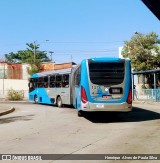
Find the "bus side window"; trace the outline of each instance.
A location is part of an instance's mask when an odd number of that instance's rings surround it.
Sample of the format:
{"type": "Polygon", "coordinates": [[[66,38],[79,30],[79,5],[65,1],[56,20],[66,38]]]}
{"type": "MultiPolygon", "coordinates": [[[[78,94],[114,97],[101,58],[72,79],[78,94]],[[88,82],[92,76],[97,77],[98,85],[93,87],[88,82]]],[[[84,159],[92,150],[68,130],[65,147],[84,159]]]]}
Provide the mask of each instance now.
{"type": "Polygon", "coordinates": [[[33,88],[36,88],[37,86],[37,78],[34,78],[33,81],[33,88]]]}
{"type": "Polygon", "coordinates": [[[38,86],[39,88],[43,88],[44,86],[43,80],[44,82],[43,77],[39,77],[41,78],[38,78],[38,86]]]}
{"type": "Polygon", "coordinates": [[[30,77],[28,85],[29,89],[32,88],[32,79],[30,77]]]}
{"type": "Polygon", "coordinates": [[[79,66],[75,73],[75,85],[78,86],[80,85],[80,70],[81,70],[79,66]]]}
{"type": "Polygon", "coordinates": [[[56,87],[59,87],[57,88],[62,87],[62,75],[57,75],[56,78],[56,87]]]}
{"type": "Polygon", "coordinates": [[[32,88],[33,87],[33,83],[31,82],[29,82],[28,85],[29,88],[32,88]]]}
{"type": "Polygon", "coordinates": [[[65,88],[69,87],[69,74],[65,74],[67,75],[63,75],[62,82],[62,87],[66,87],[65,88]]]}
{"type": "Polygon", "coordinates": [[[54,76],[50,76],[49,88],[50,87],[51,88],[55,87],[55,76],[53,75],[54,76]]]}
{"type": "Polygon", "coordinates": [[[47,88],[48,88],[48,76],[44,77],[44,87],[47,88]]]}
{"type": "Polygon", "coordinates": [[[35,78],[31,78],[29,81],[28,85],[30,89],[32,89],[36,88],[36,79],[35,78]]]}

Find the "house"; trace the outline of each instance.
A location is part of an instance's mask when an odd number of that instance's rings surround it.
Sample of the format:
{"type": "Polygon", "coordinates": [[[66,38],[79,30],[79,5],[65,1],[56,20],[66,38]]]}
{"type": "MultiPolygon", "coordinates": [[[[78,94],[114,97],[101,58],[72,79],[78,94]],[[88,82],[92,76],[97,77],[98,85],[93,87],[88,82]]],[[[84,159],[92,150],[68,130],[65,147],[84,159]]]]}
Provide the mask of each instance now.
{"type": "Polygon", "coordinates": [[[40,72],[48,71],[55,70],[63,69],[70,68],[74,65],[77,65],[73,62],[59,63],[47,62],[46,63],[42,63],[40,72]]]}
{"type": "MultiPolygon", "coordinates": [[[[29,64],[25,63],[20,64],[18,63],[7,63],[4,61],[2,62],[1,60],[0,65],[0,79],[15,79],[24,80],[28,80],[28,79],[30,76],[27,71],[30,66],[29,64]]],[[[47,62],[43,62],[45,63],[42,63],[40,71],[41,72],[55,70],[70,68],[74,65],[77,65],[73,62],[59,63],[47,62]]]]}

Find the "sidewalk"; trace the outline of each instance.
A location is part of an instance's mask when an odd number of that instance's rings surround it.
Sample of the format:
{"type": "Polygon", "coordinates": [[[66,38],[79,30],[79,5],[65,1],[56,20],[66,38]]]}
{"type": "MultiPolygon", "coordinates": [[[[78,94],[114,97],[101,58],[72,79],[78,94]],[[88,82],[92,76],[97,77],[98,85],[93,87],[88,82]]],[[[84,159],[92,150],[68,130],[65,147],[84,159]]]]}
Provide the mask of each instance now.
{"type": "Polygon", "coordinates": [[[12,107],[4,106],[0,106],[0,116],[2,116],[10,113],[16,110],[14,109],[16,108],[12,107]]]}

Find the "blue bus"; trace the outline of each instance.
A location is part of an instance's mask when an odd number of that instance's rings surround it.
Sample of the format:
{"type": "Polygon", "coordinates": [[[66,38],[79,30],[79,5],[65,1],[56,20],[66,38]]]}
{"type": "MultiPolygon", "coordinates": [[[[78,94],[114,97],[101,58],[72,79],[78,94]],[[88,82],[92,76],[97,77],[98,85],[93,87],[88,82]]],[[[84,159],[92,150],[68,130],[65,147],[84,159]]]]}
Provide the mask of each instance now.
{"type": "Polygon", "coordinates": [[[90,59],[84,59],[81,64],[69,69],[57,70],[47,72],[37,73],[33,75],[30,79],[29,86],[29,100],[37,103],[54,104],[58,106],[58,107],[62,107],[63,104],[72,105],[78,110],[78,116],[82,116],[83,111],[100,111],[123,112],[128,112],[132,110],[132,89],[131,70],[130,59],[112,58],[92,58],[90,59]]]}
{"type": "Polygon", "coordinates": [[[55,104],[59,107],[62,107],[63,104],[66,104],[71,105],[71,70],[73,69],[69,68],[68,69],[58,70],[51,71],[38,73],[34,74],[29,80],[29,99],[30,101],[34,101],[35,103],[50,104],[55,104]]]}

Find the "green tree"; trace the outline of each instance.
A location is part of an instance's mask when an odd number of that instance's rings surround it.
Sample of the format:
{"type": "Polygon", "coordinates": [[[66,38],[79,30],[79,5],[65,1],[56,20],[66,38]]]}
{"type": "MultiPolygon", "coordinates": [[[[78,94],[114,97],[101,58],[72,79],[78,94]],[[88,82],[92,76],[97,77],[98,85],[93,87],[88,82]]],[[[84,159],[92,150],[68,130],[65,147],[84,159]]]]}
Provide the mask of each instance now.
{"type": "Polygon", "coordinates": [[[155,69],[159,67],[160,67],[160,49],[158,45],[159,42],[160,44],[160,39],[159,39],[157,34],[153,32],[150,33],[145,35],[146,34],[138,33],[133,35],[129,41],[125,41],[124,44],[124,46],[122,50],[122,56],[125,58],[130,58],[131,60],[132,67],[134,71],[141,71],[155,69]]]}
{"type": "MultiPolygon", "coordinates": [[[[134,72],[135,71],[142,71],[160,68],[160,47],[157,45],[160,43],[160,39],[159,39],[157,34],[153,32],[150,33],[145,35],[146,34],[138,33],[134,34],[129,41],[125,41],[124,44],[125,44],[122,50],[122,54],[124,58],[128,58],[131,59],[131,64],[134,72]]],[[[146,76],[148,85],[149,83],[150,87],[152,87],[153,81],[153,74],[148,74],[147,72],[146,76]]]]}
{"type": "Polygon", "coordinates": [[[10,52],[12,53],[6,54],[5,55],[6,60],[10,63],[26,63],[30,64],[31,68],[29,70],[28,68],[28,73],[31,75],[39,71],[41,66],[41,63],[45,61],[50,61],[50,59],[48,57],[46,52],[44,51],[40,51],[38,50],[40,45],[38,43],[37,45],[34,43],[27,43],[26,46],[27,44],[27,49],[25,50],[20,50],[16,53],[10,52]]]}

